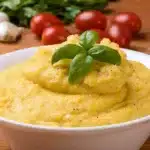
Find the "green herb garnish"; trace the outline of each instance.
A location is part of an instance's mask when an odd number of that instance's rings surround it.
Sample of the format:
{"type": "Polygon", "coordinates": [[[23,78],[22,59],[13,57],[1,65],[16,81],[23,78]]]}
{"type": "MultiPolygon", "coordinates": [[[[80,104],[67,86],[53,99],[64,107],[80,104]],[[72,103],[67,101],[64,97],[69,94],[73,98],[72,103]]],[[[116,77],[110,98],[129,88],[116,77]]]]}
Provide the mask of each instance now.
{"type": "Polygon", "coordinates": [[[70,84],[72,84],[79,83],[90,71],[92,67],[93,61],[94,60],[101,61],[99,62],[104,62],[116,65],[120,65],[121,63],[121,57],[117,51],[107,46],[101,45],[97,45],[96,42],[98,38],[98,36],[97,32],[93,31],[87,31],[82,34],[81,33],[79,45],[75,44],[68,44],[61,47],[56,50],[52,57],[52,64],[53,64],[63,59],[72,59],[69,69],[69,75],[68,80],[70,84]]]}
{"type": "Polygon", "coordinates": [[[52,64],[56,63],[57,62],[62,59],[72,59],[78,54],[85,51],[84,50],[81,46],[80,46],[73,44],[66,44],[68,45],[63,45],[65,46],[58,48],[60,49],[57,49],[52,58],[52,64]]]}
{"type": "Polygon", "coordinates": [[[101,45],[96,45],[92,47],[88,52],[88,53],[92,58],[93,56],[93,59],[103,62],[104,62],[116,65],[120,65],[121,61],[121,58],[118,52],[118,51],[115,50],[107,46],[101,45]]]}
{"type": "Polygon", "coordinates": [[[90,70],[92,65],[93,59],[91,56],[87,55],[84,53],[80,53],[76,55],[73,59],[70,65],[69,72],[69,83],[73,84],[76,83],[80,82],[83,78],[85,76],[89,73],[90,70]]]}
{"type": "Polygon", "coordinates": [[[98,39],[99,37],[97,33],[98,32],[87,31],[89,32],[85,32],[81,34],[80,39],[80,45],[87,50],[89,50],[95,43],[98,39]]]}
{"type": "Polygon", "coordinates": [[[18,25],[25,26],[29,26],[30,19],[35,15],[42,12],[50,12],[58,17],[64,21],[64,23],[69,23],[73,22],[77,14],[83,11],[88,10],[99,10],[103,12],[108,3],[108,0],[0,0],[0,11],[7,13],[7,14],[10,18],[11,22],[12,22],[18,25]]]}

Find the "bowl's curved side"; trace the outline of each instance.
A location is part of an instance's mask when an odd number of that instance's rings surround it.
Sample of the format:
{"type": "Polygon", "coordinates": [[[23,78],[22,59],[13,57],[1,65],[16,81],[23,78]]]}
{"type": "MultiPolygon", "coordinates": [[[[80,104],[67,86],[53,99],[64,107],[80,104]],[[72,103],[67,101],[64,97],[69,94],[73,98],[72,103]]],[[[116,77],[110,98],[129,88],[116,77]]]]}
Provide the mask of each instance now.
{"type": "Polygon", "coordinates": [[[35,126],[12,122],[5,120],[7,119],[4,120],[5,124],[3,124],[2,129],[2,130],[6,137],[12,149],[17,150],[51,150],[49,149],[58,150],[101,150],[99,149],[106,150],[138,150],[143,144],[146,140],[150,134],[150,115],[149,118],[147,117],[138,120],[133,122],[133,121],[126,123],[116,125],[101,127],[80,128],[74,129],[76,128],[59,128],[47,127],[35,126]]]}
{"type": "Polygon", "coordinates": [[[127,54],[127,58],[130,60],[138,61],[142,63],[149,68],[150,68],[150,55],[148,54],[143,53],[132,50],[126,49],[123,48],[122,50],[127,54]]]}
{"type": "Polygon", "coordinates": [[[19,63],[24,61],[29,58],[33,55],[34,55],[34,54],[37,50],[37,48],[35,47],[31,48],[29,48],[20,50],[13,52],[8,53],[1,55],[0,56],[0,71],[6,68],[19,63]]]}

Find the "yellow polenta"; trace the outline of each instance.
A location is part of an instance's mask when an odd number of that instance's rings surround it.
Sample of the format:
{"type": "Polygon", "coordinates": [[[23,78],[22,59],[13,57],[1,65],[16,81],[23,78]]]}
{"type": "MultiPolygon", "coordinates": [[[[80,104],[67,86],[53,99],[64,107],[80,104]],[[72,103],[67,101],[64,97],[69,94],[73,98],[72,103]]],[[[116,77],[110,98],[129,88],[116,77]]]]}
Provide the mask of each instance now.
{"type": "MultiPolygon", "coordinates": [[[[128,61],[125,54],[120,50],[118,45],[109,41],[108,39],[104,39],[100,44],[109,46],[119,51],[122,58],[122,62],[120,66],[99,62],[95,61],[92,67],[92,71],[85,77],[81,83],[73,85],[68,83],[68,66],[70,62],[69,60],[63,60],[52,66],[51,63],[51,57],[55,49],[62,45],[57,45],[42,47],[38,50],[34,56],[25,62],[7,69],[0,73],[0,116],[13,120],[33,124],[39,124],[51,126],[65,126],[70,127],[93,126],[105,125],[123,122],[131,120],[148,115],[150,114],[150,70],[140,63],[138,62],[128,61]]],[[[78,44],[79,38],[77,35],[69,36],[66,42],[61,44],[74,43],[78,44]]]]}

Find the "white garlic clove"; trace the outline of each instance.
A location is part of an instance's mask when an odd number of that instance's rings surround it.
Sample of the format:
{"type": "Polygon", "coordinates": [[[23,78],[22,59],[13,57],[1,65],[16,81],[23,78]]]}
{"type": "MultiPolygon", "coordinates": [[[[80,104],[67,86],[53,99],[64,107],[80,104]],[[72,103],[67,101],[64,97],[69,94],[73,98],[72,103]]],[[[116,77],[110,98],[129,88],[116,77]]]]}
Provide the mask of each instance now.
{"type": "Polygon", "coordinates": [[[0,23],[5,21],[9,21],[9,18],[7,14],[3,12],[0,12],[0,23]]]}
{"type": "Polygon", "coordinates": [[[19,38],[17,37],[21,36],[22,31],[23,33],[23,28],[19,27],[18,27],[15,25],[9,22],[5,21],[6,22],[1,22],[0,25],[0,41],[3,42],[14,42],[19,38]]]}

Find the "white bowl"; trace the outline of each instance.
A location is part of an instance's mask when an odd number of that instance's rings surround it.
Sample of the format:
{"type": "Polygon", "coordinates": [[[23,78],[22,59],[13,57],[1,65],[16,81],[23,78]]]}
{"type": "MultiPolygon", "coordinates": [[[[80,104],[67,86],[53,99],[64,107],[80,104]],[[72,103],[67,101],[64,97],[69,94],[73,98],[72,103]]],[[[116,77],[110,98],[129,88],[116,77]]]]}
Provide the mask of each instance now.
{"type": "MultiPolygon", "coordinates": [[[[25,124],[24,123],[20,123],[0,117],[0,125],[1,129],[5,136],[12,150],[139,150],[150,134],[150,115],[145,117],[135,120],[119,124],[105,126],[95,127],[78,128],[50,127],[41,126],[25,124]]],[[[30,48],[0,56],[0,70],[2,70],[9,66],[19,63],[25,60],[34,54],[37,48],[30,48]]],[[[140,61],[141,62],[150,68],[150,55],[145,54],[133,51],[124,49],[127,54],[128,59],[140,61]]]]}

